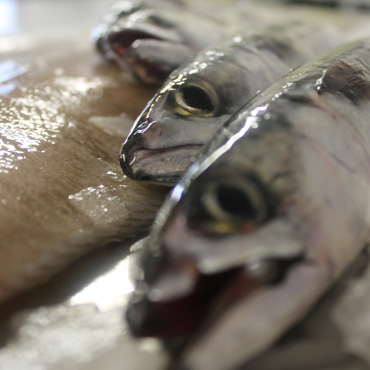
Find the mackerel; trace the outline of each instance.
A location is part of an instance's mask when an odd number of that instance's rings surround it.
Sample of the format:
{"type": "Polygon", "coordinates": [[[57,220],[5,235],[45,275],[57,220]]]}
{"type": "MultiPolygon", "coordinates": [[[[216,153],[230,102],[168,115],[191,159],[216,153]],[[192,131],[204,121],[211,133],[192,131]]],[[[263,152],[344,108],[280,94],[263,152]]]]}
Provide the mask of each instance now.
{"type": "Polygon", "coordinates": [[[159,212],[150,237],[138,245],[136,273],[137,288],[127,312],[127,318],[134,335],[170,338],[186,337],[187,342],[178,359],[178,369],[219,370],[234,369],[262,352],[303,317],[361,252],[368,242],[370,219],[370,40],[362,40],[344,46],[292,72],[261,93],[239,110],[223,127],[185,174],[159,212]]]}
{"type": "Polygon", "coordinates": [[[198,14],[190,9],[181,1],[157,0],[129,0],[127,1],[116,1],[108,11],[104,14],[99,22],[92,31],[92,37],[98,50],[106,59],[114,61],[126,71],[130,71],[141,81],[147,84],[160,84],[174,69],[191,60],[195,53],[212,44],[219,41],[227,35],[227,31],[220,21],[198,14]]]}
{"type": "Polygon", "coordinates": [[[261,90],[265,88],[292,69],[340,44],[343,38],[339,31],[330,26],[322,24],[290,23],[270,26],[263,31],[255,33],[244,33],[216,46],[204,50],[190,63],[172,75],[149,103],[136,121],[122,148],[120,157],[122,170],[131,179],[174,185],[205,143],[211,139],[216,131],[244,104],[261,90]]]}

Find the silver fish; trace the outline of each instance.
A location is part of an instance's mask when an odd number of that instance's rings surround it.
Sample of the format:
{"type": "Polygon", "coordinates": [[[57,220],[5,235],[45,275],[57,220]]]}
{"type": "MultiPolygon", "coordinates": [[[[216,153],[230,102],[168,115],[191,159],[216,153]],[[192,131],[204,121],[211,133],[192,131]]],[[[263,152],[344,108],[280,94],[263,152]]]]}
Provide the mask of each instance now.
{"type": "Polygon", "coordinates": [[[341,40],[340,32],[329,26],[313,24],[291,23],[282,25],[274,25],[259,33],[250,33],[235,37],[228,41],[203,51],[189,64],[172,75],[150,102],[136,121],[129,136],[123,145],[120,158],[123,171],[129,178],[174,185],[204,144],[209,141],[225,121],[260,90],[265,88],[292,69],[338,45],[341,40]]]}
{"type": "Polygon", "coordinates": [[[102,18],[98,25],[93,29],[92,34],[98,49],[105,58],[115,61],[125,69],[131,70],[135,76],[143,82],[150,84],[157,84],[163,81],[173,70],[191,59],[196,52],[225,37],[226,30],[215,20],[198,15],[179,2],[160,0],[131,0],[117,2],[112,7],[102,18]]]}
{"type": "Polygon", "coordinates": [[[310,5],[326,7],[342,8],[369,9],[370,9],[370,1],[368,0],[281,0],[281,1],[289,4],[300,5],[310,5]]]}
{"type": "Polygon", "coordinates": [[[168,338],[184,335],[193,335],[180,355],[179,368],[198,370],[221,370],[232,369],[263,351],[304,315],[359,254],[367,243],[370,227],[370,125],[370,39],[343,46],[324,57],[293,71],[257,96],[228,121],[185,174],[159,213],[149,239],[145,240],[136,271],[137,288],[126,315],[134,335],[168,338]]]}

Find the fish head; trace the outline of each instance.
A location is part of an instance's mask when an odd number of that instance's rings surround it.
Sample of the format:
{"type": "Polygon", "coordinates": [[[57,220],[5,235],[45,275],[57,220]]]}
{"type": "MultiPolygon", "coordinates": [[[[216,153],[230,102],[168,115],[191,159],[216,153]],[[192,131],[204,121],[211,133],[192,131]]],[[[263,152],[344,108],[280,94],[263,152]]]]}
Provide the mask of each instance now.
{"type": "Polygon", "coordinates": [[[241,71],[238,65],[232,61],[218,49],[212,49],[212,58],[209,50],[200,55],[190,64],[173,73],[162,88],[157,93],[137,119],[127,139],[123,145],[120,157],[122,169],[127,176],[136,180],[147,181],[170,185],[177,183],[185,169],[194,161],[201,148],[214,136],[217,131],[244,102],[250,98],[253,90],[252,81],[254,77],[248,75],[248,70],[241,71]]]}
{"type": "MultiPolygon", "coordinates": [[[[165,338],[192,334],[240,301],[247,301],[262,292],[284,287],[291,273],[310,263],[306,259],[305,233],[307,224],[297,192],[295,149],[296,145],[291,136],[279,130],[268,130],[262,138],[257,132],[251,132],[249,137],[233,144],[231,149],[222,154],[216,152],[213,158],[207,158],[192,165],[182,180],[174,189],[171,197],[159,214],[151,236],[146,241],[143,261],[140,265],[141,287],[134,295],[127,313],[127,318],[133,333],[137,336],[149,336],[165,338]]],[[[291,288],[290,299],[295,302],[295,288],[291,288]]],[[[223,147],[231,146],[229,139],[223,147]]]]}
{"type": "Polygon", "coordinates": [[[222,33],[220,31],[210,32],[214,27],[211,23],[187,10],[183,3],[179,1],[135,1],[131,0],[115,4],[112,9],[93,31],[93,37],[99,51],[108,59],[118,62],[124,69],[128,69],[141,81],[148,84],[158,84],[164,81],[171,71],[190,59],[196,51],[206,46],[215,39],[214,34],[222,33]],[[201,38],[194,30],[198,27],[205,32],[205,36],[201,38]]]}
{"type": "Polygon", "coordinates": [[[212,137],[214,133],[222,124],[226,118],[220,111],[219,96],[211,83],[204,79],[188,80],[173,84],[170,89],[164,89],[155,96],[137,119],[128,137],[122,147],[120,157],[121,167],[126,175],[135,180],[146,181],[172,185],[176,183],[181,175],[194,159],[202,146],[212,137]]]}

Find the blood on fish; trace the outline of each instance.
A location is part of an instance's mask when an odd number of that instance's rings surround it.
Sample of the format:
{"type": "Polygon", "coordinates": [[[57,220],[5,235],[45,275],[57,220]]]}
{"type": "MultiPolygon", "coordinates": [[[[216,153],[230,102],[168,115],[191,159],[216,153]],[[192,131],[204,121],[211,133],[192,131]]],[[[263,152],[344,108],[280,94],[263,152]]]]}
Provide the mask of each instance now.
{"type": "MultiPolygon", "coordinates": [[[[151,337],[170,338],[174,336],[181,336],[190,334],[201,325],[206,315],[213,314],[222,308],[225,303],[228,305],[233,301],[245,295],[255,285],[245,274],[244,269],[237,269],[213,275],[208,275],[200,274],[190,260],[186,269],[193,269],[194,279],[194,289],[188,294],[175,299],[171,299],[164,302],[159,298],[158,304],[155,300],[140,299],[140,292],[134,300],[135,302],[130,305],[127,311],[126,316],[133,334],[139,337],[151,337]],[[221,296],[215,303],[214,298],[221,291],[221,296]],[[213,306],[217,306],[216,310],[209,308],[213,306]],[[229,288],[223,291],[226,285],[229,288]]],[[[176,270],[176,266],[171,267],[176,270]]]]}
{"type": "Polygon", "coordinates": [[[125,57],[126,53],[129,48],[136,40],[143,39],[159,39],[154,36],[145,32],[143,32],[136,30],[132,30],[128,29],[108,35],[108,41],[112,49],[115,53],[121,57],[125,57]]]}

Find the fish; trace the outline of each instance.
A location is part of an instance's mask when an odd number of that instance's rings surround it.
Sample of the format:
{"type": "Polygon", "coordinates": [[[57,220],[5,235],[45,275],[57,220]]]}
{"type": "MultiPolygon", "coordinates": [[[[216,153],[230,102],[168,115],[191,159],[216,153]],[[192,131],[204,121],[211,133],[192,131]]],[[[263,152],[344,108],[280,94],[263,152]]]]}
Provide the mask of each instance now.
{"type": "Polygon", "coordinates": [[[344,9],[348,8],[366,10],[370,10],[370,1],[366,0],[284,0],[282,1],[289,4],[300,5],[311,5],[325,7],[339,8],[344,9]]]}
{"type": "Polygon", "coordinates": [[[129,70],[142,82],[148,84],[161,84],[172,71],[190,60],[196,52],[223,38],[228,31],[216,20],[196,13],[190,9],[182,2],[159,0],[131,0],[116,2],[102,17],[92,32],[92,38],[98,50],[106,59],[116,61],[125,71],[129,70]]]}
{"type": "Polygon", "coordinates": [[[184,337],[185,343],[175,359],[174,369],[224,370],[237,368],[264,351],[303,317],[361,253],[369,240],[370,222],[370,125],[370,39],[364,39],[344,45],[294,70],[263,91],[244,106],[221,128],[186,172],[158,213],[149,237],[135,246],[132,273],[137,284],[126,313],[126,318],[133,336],[159,338],[168,341],[184,337]]]}
{"type": "Polygon", "coordinates": [[[14,37],[12,41],[12,52],[0,53],[0,257],[0,304],[26,290],[48,280],[71,263],[76,258],[94,249],[113,243],[121,243],[144,233],[148,230],[165,195],[163,189],[153,186],[143,186],[128,179],[121,172],[118,159],[119,148],[131,124],[131,119],[140,112],[152,92],[121,78],[119,70],[113,66],[102,65],[86,41],[60,42],[56,44],[43,43],[14,37]]]}
{"type": "Polygon", "coordinates": [[[340,31],[330,25],[296,22],[286,24],[274,24],[259,32],[249,32],[233,37],[222,43],[198,53],[193,61],[175,72],[159,90],[137,119],[128,137],[122,147],[120,158],[122,170],[129,177],[135,180],[157,183],[173,186],[201,149],[213,136],[218,129],[242,106],[257,93],[294,68],[342,43],[342,36],[340,31]]]}

